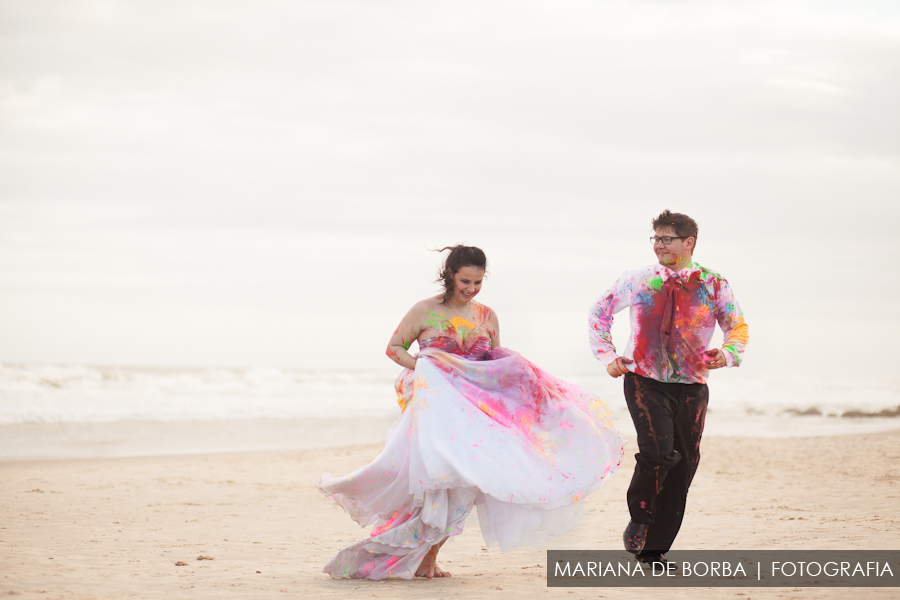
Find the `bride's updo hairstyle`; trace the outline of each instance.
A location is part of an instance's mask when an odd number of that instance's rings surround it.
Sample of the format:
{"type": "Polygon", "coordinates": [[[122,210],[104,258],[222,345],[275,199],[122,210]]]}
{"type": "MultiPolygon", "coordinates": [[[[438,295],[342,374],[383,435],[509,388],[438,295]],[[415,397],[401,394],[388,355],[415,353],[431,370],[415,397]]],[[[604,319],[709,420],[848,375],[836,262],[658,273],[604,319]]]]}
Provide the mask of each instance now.
{"type": "Polygon", "coordinates": [[[454,294],[454,276],[461,269],[465,267],[474,267],[486,270],[487,262],[485,253],[479,248],[471,246],[457,245],[436,250],[439,252],[450,251],[438,273],[439,277],[436,281],[442,285],[443,291],[442,304],[446,304],[454,294]]]}

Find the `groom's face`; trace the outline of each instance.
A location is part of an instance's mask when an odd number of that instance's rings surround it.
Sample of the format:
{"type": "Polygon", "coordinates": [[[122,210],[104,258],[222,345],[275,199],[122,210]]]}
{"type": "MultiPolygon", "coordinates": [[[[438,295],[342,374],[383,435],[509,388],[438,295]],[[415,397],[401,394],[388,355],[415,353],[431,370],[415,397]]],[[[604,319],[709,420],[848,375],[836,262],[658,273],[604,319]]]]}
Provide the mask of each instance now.
{"type": "MultiPolygon", "coordinates": [[[[654,243],[654,251],[660,264],[664,266],[671,267],[676,265],[685,258],[690,257],[693,246],[693,238],[686,239],[674,239],[667,245],[660,241],[654,243]]],[[[677,233],[671,227],[662,227],[655,230],[655,237],[661,237],[670,236],[677,237],[677,233]]]]}

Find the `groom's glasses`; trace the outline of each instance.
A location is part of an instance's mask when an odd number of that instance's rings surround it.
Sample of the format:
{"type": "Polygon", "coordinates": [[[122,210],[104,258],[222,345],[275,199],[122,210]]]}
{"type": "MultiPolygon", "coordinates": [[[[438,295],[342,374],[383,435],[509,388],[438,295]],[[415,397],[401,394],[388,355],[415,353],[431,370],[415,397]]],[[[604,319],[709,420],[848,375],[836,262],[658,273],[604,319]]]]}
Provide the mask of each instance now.
{"type": "Polygon", "coordinates": [[[684,237],[678,236],[664,236],[660,237],[656,236],[651,236],[650,240],[654,246],[659,242],[661,242],[665,245],[671,244],[673,240],[678,239],[685,239],[684,237]]]}

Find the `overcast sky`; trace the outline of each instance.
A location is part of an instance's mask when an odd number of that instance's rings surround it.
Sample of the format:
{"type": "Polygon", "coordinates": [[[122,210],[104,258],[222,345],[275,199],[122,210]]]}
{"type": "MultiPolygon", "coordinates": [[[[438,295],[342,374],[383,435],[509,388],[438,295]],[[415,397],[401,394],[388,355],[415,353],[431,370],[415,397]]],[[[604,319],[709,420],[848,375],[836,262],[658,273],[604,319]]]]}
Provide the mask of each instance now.
{"type": "Polygon", "coordinates": [[[687,212],[701,224],[696,259],[730,279],[752,331],[747,367],[825,374],[843,363],[881,374],[896,373],[894,340],[900,335],[897,225],[900,215],[900,8],[896,2],[667,2],[381,2],[312,1],[298,2],[69,2],[0,2],[0,362],[12,363],[277,366],[393,369],[382,351],[393,329],[413,302],[433,293],[439,256],[426,250],[464,241],[487,250],[491,268],[481,299],[499,312],[503,342],[549,369],[572,373],[599,368],[587,350],[587,307],[626,269],[652,263],[649,220],[664,208],[687,212]]]}

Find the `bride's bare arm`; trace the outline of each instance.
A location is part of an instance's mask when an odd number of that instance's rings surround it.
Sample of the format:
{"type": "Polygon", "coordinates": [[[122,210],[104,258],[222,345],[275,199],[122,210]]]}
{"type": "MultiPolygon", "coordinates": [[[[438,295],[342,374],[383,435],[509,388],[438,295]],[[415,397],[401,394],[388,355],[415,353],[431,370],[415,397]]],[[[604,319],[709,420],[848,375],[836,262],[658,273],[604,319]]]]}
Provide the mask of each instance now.
{"type": "Polygon", "coordinates": [[[402,366],[409,369],[415,369],[416,359],[408,353],[411,343],[417,339],[422,329],[421,323],[424,312],[420,303],[412,308],[404,317],[390,339],[386,352],[387,356],[392,360],[402,366]]]}
{"type": "Polygon", "coordinates": [[[487,332],[491,341],[491,349],[496,348],[500,346],[499,321],[496,313],[491,310],[491,314],[487,322],[487,332]]]}

